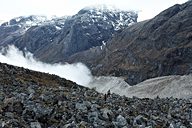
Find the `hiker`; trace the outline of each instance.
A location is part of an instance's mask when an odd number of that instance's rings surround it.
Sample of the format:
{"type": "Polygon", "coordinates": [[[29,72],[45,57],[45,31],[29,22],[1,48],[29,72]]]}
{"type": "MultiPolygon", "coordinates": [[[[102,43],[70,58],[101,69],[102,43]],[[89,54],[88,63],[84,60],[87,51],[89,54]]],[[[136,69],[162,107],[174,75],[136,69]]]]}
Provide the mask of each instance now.
{"type": "Polygon", "coordinates": [[[111,94],[110,90],[108,90],[107,95],[107,97],[110,97],[111,94]]]}
{"type": "Polygon", "coordinates": [[[104,95],[104,99],[106,102],[107,98],[107,95],[105,93],[104,95]]]}

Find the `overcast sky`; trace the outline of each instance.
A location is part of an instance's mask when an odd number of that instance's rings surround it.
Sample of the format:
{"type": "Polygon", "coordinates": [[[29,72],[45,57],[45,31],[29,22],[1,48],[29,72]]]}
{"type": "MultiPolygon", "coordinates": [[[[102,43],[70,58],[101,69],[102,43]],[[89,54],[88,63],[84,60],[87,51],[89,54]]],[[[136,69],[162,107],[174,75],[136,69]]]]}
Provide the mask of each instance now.
{"type": "Polygon", "coordinates": [[[140,12],[139,15],[139,21],[151,18],[156,15],[160,12],[169,7],[173,5],[178,3],[180,4],[185,2],[188,0],[0,0],[0,20],[7,20],[11,18],[20,16],[37,15],[44,15],[49,16],[54,15],[58,16],[71,15],[76,13],[82,8],[86,6],[98,5],[103,4],[107,5],[111,5],[124,10],[135,10],[140,12]]]}

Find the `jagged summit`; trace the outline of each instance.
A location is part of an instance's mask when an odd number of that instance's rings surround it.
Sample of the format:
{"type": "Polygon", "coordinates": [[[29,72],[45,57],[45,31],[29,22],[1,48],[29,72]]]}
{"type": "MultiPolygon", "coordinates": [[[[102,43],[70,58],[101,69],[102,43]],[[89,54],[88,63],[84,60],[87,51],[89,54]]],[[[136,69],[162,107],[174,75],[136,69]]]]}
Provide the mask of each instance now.
{"type": "Polygon", "coordinates": [[[16,25],[21,27],[26,26],[27,28],[27,26],[29,27],[37,25],[42,23],[46,21],[47,21],[47,17],[45,16],[40,16],[33,15],[29,16],[22,16],[14,18],[7,22],[5,22],[0,26],[12,26],[16,25]]]}
{"type": "Polygon", "coordinates": [[[129,26],[129,25],[134,23],[137,22],[137,17],[138,17],[136,12],[134,11],[127,11],[118,9],[112,6],[100,5],[96,6],[92,6],[86,7],[82,9],[78,12],[78,15],[89,15],[91,19],[92,17],[93,22],[95,22],[95,18],[97,20],[109,21],[107,20],[112,21],[107,23],[112,25],[115,29],[115,30],[119,30],[120,29],[124,26],[129,26]]]}
{"type": "Polygon", "coordinates": [[[64,22],[68,17],[69,16],[57,17],[51,17],[43,16],[35,15],[31,15],[29,16],[22,16],[11,19],[8,21],[1,24],[1,27],[11,27],[18,26],[18,27],[27,29],[33,26],[49,25],[55,25],[62,24],[60,25],[64,24],[64,22]]]}
{"type": "MultiPolygon", "coordinates": [[[[82,9],[74,16],[85,14],[89,15],[93,20],[97,18],[104,19],[102,20],[106,20],[109,18],[111,19],[113,18],[117,21],[114,21],[113,26],[118,30],[121,24],[121,26],[122,26],[131,24],[137,21],[137,13],[134,11],[127,11],[118,9],[112,6],[100,5],[96,5],[98,6],[89,6],[82,9]],[[115,24],[119,23],[120,24],[117,28],[116,26],[118,26],[115,24]]],[[[22,27],[30,27],[38,25],[53,24],[57,22],[58,20],[64,22],[65,20],[66,19],[70,17],[68,16],[58,17],[56,16],[50,17],[39,15],[31,15],[29,16],[21,16],[13,18],[6,22],[0,20],[1,26],[14,26],[14,25],[22,27]]]]}
{"type": "Polygon", "coordinates": [[[94,11],[99,11],[103,12],[112,11],[120,11],[120,9],[116,8],[117,7],[110,5],[112,6],[109,5],[102,4],[98,5],[84,7],[83,9],[80,10],[94,11]]]}
{"type": "Polygon", "coordinates": [[[81,9],[78,13],[78,14],[82,14],[88,12],[93,14],[97,12],[100,13],[107,13],[112,12],[112,13],[127,12],[133,12],[133,13],[136,11],[126,10],[122,10],[118,8],[115,8],[117,7],[110,5],[112,6],[108,5],[94,5],[92,6],[88,6],[81,9]]]}

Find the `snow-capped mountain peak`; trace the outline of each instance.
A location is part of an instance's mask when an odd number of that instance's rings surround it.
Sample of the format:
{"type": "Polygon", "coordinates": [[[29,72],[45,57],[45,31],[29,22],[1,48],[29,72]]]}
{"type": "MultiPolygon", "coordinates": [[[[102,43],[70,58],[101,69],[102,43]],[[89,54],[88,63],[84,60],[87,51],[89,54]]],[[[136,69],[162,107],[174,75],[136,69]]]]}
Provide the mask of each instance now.
{"type": "Polygon", "coordinates": [[[56,30],[60,30],[64,27],[65,21],[65,20],[70,17],[68,16],[59,17],[53,16],[55,17],[40,16],[36,15],[33,15],[29,16],[23,16],[17,17],[12,19],[7,22],[2,23],[0,26],[1,27],[8,28],[6,29],[12,28],[13,31],[12,34],[16,34],[21,35],[25,33],[28,29],[34,26],[44,26],[48,25],[49,27],[49,25],[54,26],[56,30]]]}
{"type": "MultiPolygon", "coordinates": [[[[89,17],[92,21],[93,22],[98,22],[98,20],[100,20],[104,22],[106,22],[106,24],[111,25],[113,26],[115,30],[119,30],[120,29],[124,26],[128,26],[136,22],[137,22],[137,12],[133,11],[127,11],[118,9],[113,6],[99,5],[97,6],[92,6],[86,7],[80,10],[77,15],[80,15],[82,17],[87,17],[88,14],[89,16],[89,17]]],[[[89,20],[86,18],[81,18],[84,20],[89,20]]]]}
{"type": "Polygon", "coordinates": [[[20,26],[18,27],[23,28],[27,30],[29,28],[33,26],[48,25],[52,24],[62,26],[62,23],[63,25],[65,21],[68,17],[69,16],[59,17],[61,18],[54,16],[55,17],[40,16],[36,15],[32,15],[30,16],[22,16],[14,18],[7,22],[2,23],[1,27],[2,26],[6,27],[15,26],[20,26]]]}
{"type": "MultiPolygon", "coordinates": [[[[68,57],[78,52],[84,51],[94,47],[100,46],[104,44],[103,42],[106,42],[113,37],[113,35],[119,32],[119,30],[124,28],[137,21],[137,14],[132,11],[123,11],[116,9],[112,9],[105,6],[99,7],[93,7],[85,8],[81,10],[77,14],[70,17],[63,17],[59,18],[57,17],[49,18],[42,16],[37,16],[21,17],[15,18],[5,23],[0,26],[0,33],[2,36],[2,44],[6,45],[7,44],[14,44],[21,49],[26,47],[29,51],[33,53],[38,52],[37,54],[41,55],[47,53],[44,57],[46,58],[51,56],[55,59],[61,56],[66,59],[68,57]],[[55,55],[48,51],[56,51],[59,53],[55,55]],[[58,50],[59,47],[63,47],[65,48],[61,51],[58,50]],[[54,45],[58,43],[60,45],[54,45]],[[46,50],[44,49],[46,45],[46,50]]],[[[104,46],[102,46],[101,49],[102,50],[104,46]]]]}
{"type": "Polygon", "coordinates": [[[107,5],[109,6],[105,5],[95,5],[93,6],[88,6],[82,9],[82,10],[93,11],[107,12],[112,11],[118,11],[121,9],[117,9],[115,6],[111,6],[107,5]]]}
{"type": "Polygon", "coordinates": [[[40,16],[33,15],[29,16],[22,16],[14,18],[9,21],[2,24],[2,26],[9,26],[13,25],[28,26],[32,26],[40,24],[38,23],[42,23],[46,21],[47,21],[47,17],[45,16],[40,16]]]}

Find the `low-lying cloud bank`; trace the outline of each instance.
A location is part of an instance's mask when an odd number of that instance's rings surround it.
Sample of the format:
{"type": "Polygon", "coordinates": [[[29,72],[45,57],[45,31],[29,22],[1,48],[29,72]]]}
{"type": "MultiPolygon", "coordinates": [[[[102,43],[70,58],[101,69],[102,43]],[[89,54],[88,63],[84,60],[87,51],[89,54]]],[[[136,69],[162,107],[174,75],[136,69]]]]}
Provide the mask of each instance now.
{"type": "Polygon", "coordinates": [[[0,62],[7,63],[13,65],[22,67],[37,71],[53,74],[57,75],[61,77],[75,82],[78,84],[91,88],[95,88],[98,92],[105,93],[109,90],[111,90],[111,92],[116,93],[120,95],[124,95],[128,97],[136,96],[142,98],[154,98],[158,96],[162,98],[167,97],[172,97],[179,98],[192,99],[192,75],[178,76],[167,76],[150,79],[140,83],[134,86],[129,86],[122,78],[112,77],[103,77],[105,76],[96,77],[92,76],[90,71],[85,65],[81,63],[71,64],[49,64],[41,62],[35,59],[31,53],[19,51],[16,47],[12,46],[7,47],[9,48],[4,48],[0,53],[0,62]]]}
{"type": "Polygon", "coordinates": [[[9,46],[5,48],[3,48],[0,52],[0,62],[21,67],[27,68],[33,70],[47,73],[54,74],[77,83],[78,84],[91,88],[96,88],[97,92],[105,93],[109,90],[110,90],[115,93],[121,92],[121,88],[123,90],[124,88],[128,86],[128,85],[123,79],[114,77],[96,77],[92,76],[91,71],[85,65],[81,63],[69,64],[60,64],[62,63],[52,64],[44,63],[34,58],[33,54],[27,51],[24,52],[19,50],[19,49],[12,45],[9,46]]]}
{"type": "Polygon", "coordinates": [[[15,46],[11,45],[6,48],[3,48],[0,52],[0,62],[21,67],[27,68],[33,70],[47,73],[54,74],[72,81],[76,82],[77,84],[84,85],[88,85],[88,83],[92,80],[92,76],[90,71],[85,65],[81,63],[69,64],[59,64],[61,63],[53,64],[49,64],[41,62],[34,58],[32,54],[26,51],[26,52],[19,51],[15,46]]]}

